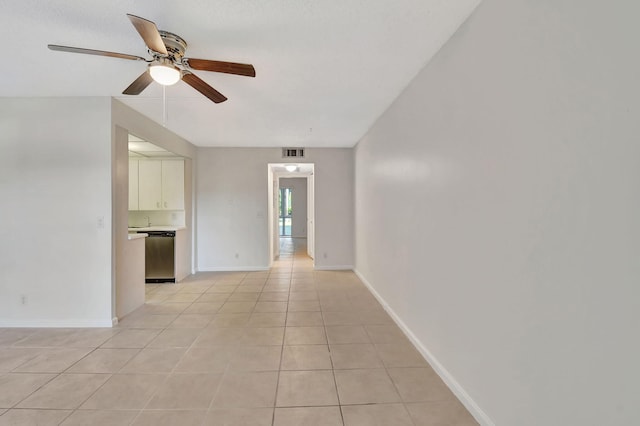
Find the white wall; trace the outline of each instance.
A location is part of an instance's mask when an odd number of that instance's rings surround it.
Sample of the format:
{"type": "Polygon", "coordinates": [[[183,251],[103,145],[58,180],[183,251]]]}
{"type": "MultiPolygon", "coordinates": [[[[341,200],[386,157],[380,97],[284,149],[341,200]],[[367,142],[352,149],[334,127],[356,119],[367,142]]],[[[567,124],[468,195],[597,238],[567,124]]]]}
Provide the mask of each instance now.
{"type": "Polygon", "coordinates": [[[111,322],[111,195],[111,135],[109,98],[0,98],[0,224],[0,326],[109,326],[111,322]],[[22,304],[22,296],[26,296],[26,304],[22,304]]]}
{"type": "Polygon", "coordinates": [[[424,351],[469,404],[484,423],[508,426],[625,425],[640,424],[639,392],[640,326],[640,121],[638,115],[640,60],[638,53],[640,3],[633,1],[568,1],[486,0],[358,144],[356,152],[356,268],[419,341],[424,351]]]}
{"type": "Polygon", "coordinates": [[[173,211],[161,210],[149,211],[141,210],[131,211],[128,212],[128,225],[131,227],[146,227],[150,221],[152,225],[162,225],[185,226],[185,219],[186,215],[184,210],[177,210],[173,211]]]}
{"type": "Polygon", "coordinates": [[[292,191],[292,215],[291,219],[292,223],[291,232],[291,237],[300,237],[305,238],[307,235],[306,231],[307,221],[307,179],[303,177],[292,178],[280,177],[280,188],[290,188],[292,191]]]}
{"type": "Polygon", "coordinates": [[[141,306],[145,303],[145,238],[138,238],[126,242],[118,253],[119,254],[116,258],[117,266],[116,271],[115,310],[115,315],[119,320],[141,306]]]}
{"type": "MultiPolygon", "coordinates": [[[[199,270],[265,269],[269,267],[268,205],[268,163],[282,162],[280,148],[199,148],[197,154],[197,259],[199,270]]],[[[353,149],[328,149],[306,149],[304,162],[315,163],[316,205],[316,269],[351,268],[353,264],[353,149]]]]}

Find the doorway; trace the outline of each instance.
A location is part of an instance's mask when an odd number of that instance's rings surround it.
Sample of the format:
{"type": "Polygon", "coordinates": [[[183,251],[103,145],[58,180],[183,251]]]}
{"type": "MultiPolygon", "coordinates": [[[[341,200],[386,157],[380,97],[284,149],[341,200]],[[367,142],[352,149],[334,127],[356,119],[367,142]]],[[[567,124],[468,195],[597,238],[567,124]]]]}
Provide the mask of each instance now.
{"type": "Polygon", "coordinates": [[[268,164],[268,221],[270,264],[281,255],[281,239],[298,239],[296,246],[305,248],[306,255],[313,260],[314,231],[314,204],[313,200],[314,164],[308,163],[300,163],[296,164],[268,164]]]}

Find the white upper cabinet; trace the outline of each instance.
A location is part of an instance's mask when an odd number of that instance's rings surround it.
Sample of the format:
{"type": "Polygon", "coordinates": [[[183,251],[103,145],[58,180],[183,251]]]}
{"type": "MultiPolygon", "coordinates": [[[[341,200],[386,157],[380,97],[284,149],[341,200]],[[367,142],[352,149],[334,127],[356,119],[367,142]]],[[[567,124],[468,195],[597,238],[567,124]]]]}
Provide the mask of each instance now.
{"type": "Polygon", "coordinates": [[[129,163],[129,195],[128,193],[129,203],[128,201],[129,210],[139,210],[138,193],[138,160],[131,160],[130,158],[129,163]]]}
{"type": "Polygon", "coordinates": [[[140,160],[138,167],[138,204],[139,210],[184,210],[184,164],[183,160],[140,160]]]}
{"type": "Polygon", "coordinates": [[[139,161],[139,210],[160,210],[162,205],[161,174],[161,161],[139,161]]]}
{"type": "Polygon", "coordinates": [[[162,160],[161,182],[162,186],[162,209],[173,210],[184,210],[184,160],[162,160]]]}

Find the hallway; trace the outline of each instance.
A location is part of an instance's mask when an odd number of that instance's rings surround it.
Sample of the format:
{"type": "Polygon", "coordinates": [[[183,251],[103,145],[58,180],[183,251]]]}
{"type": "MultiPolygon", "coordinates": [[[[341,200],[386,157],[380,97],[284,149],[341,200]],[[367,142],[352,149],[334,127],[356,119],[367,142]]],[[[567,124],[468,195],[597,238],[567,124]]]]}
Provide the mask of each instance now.
{"type": "Polygon", "coordinates": [[[464,426],[477,424],[432,370],[352,271],[313,271],[313,262],[306,254],[306,239],[281,239],[281,255],[270,271],[200,273],[178,284],[147,284],[147,303],[112,329],[0,329],[0,425],[102,425],[295,426],[449,425],[464,426]]]}

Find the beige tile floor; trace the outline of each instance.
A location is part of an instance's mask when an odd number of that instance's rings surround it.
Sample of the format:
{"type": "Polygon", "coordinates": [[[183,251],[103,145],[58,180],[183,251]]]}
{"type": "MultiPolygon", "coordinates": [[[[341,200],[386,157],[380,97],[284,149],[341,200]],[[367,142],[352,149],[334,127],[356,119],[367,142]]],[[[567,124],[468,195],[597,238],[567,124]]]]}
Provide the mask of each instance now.
{"type": "Polygon", "coordinates": [[[200,273],[178,284],[147,285],[147,303],[112,329],[0,329],[0,425],[91,425],[298,426],[403,426],[465,426],[477,424],[432,370],[353,272],[315,271],[306,253],[305,240],[282,240],[282,255],[269,272],[200,273]]]}

